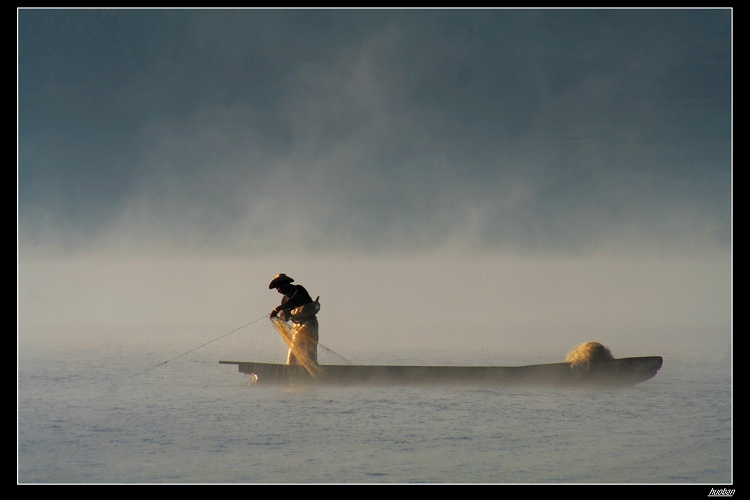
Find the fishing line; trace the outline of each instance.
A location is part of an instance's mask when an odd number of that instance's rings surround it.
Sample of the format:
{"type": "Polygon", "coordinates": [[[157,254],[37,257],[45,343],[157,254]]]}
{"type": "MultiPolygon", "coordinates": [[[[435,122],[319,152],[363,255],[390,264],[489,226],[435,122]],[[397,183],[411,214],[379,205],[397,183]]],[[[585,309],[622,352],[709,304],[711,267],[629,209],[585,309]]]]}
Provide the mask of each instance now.
{"type": "MultiPolygon", "coordinates": [[[[164,365],[171,361],[179,358],[197,350],[230,335],[251,325],[269,316],[265,315],[266,314],[246,324],[216,338],[192,349],[154,366],[136,374],[126,378],[122,381],[126,381],[156,368],[164,365]]],[[[342,356],[319,342],[318,346],[323,348],[344,361],[348,364],[352,364],[353,363],[342,356]]]]}
{"type": "Polygon", "coordinates": [[[318,342],[318,347],[322,347],[323,348],[332,354],[336,356],[348,364],[353,364],[353,363],[339,354],[322,344],[323,343],[318,342]]]}
{"type": "Polygon", "coordinates": [[[190,353],[208,345],[251,325],[268,316],[264,314],[264,315],[253,321],[235,329],[223,335],[201,345],[183,353],[170,359],[125,379],[123,380],[126,381],[137,376],[141,375],[146,372],[156,368],[190,353]]]}

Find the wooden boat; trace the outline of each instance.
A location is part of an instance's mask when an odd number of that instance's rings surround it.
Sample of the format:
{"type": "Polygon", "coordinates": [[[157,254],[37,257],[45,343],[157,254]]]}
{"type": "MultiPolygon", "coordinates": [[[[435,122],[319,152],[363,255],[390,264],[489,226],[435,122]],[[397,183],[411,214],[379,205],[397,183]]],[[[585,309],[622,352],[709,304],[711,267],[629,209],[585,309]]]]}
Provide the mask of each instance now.
{"type": "Polygon", "coordinates": [[[488,387],[511,387],[516,386],[618,388],[631,387],[654,377],[663,364],[661,356],[648,356],[602,360],[578,367],[568,362],[519,366],[446,366],[392,365],[317,365],[316,374],[311,374],[304,366],[242,361],[219,361],[219,363],[237,365],[239,372],[251,375],[253,381],[261,385],[284,384],[318,384],[342,386],[367,385],[470,385],[488,387]]]}

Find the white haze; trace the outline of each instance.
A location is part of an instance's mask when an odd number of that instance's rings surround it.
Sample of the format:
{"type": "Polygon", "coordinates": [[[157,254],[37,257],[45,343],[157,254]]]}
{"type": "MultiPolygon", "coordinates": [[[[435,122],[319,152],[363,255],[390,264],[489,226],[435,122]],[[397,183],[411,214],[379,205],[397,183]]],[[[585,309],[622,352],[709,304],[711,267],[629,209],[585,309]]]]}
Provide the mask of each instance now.
{"type": "Polygon", "coordinates": [[[321,343],[345,357],[373,351],[409,350],[511,354],[538,354],[556,359],[579,343],[593,339],[608,345],[616,356],[666,354],[725,355],[731,343],[730,270],[725,259],[618,259],[448,258],[275,258],[253,259],[223,258],[146,258],[119,259],[85,258],[34,260],[20,265],[19,298],[19,341],[33,343],[77,342],[82,345],[170,345],[179,351],[191,349],[266,315],[279,301],[279,295],[266,284],[276,272],[287,272],[321,299],[321,343]]]}

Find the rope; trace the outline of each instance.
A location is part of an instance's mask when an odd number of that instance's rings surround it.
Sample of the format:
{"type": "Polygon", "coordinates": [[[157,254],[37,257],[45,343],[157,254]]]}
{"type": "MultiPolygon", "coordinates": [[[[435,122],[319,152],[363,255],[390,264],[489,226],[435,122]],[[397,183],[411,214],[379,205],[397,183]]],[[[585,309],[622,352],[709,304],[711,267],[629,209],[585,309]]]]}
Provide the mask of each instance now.
{"type": "MultiPolygon", "coordinates": [[[[233,330],[214,339],[192,349],[151,367],[124,379],[123,381],[126,381],[156,368],[164,365],[171,361],[175,360],[210,344],[230,335],[251,325],[263,319],[269,317],[265,313],[264,315],[244,325],[233,330]]],[[[332,354],[338,357],[348,364],[352,364],[353,363],[326,346],[318,342],[318,346],[323,348],[332,354]]]]}
{"type": "Polygon", "coordinates": [[[179,358],[197,350],[221,339],[227,336],[245,328],[268,316],[264,314],[264,315],[255,320],[254,320],[223,335],[192,349],[161,363],[136,374],[124,379],[124,381],[130,380],[130,379],[161,366],[169,362],[179,358]]]}
{"type": "Polygon", "coordinates": [[[322,347],[323,348],[332,354],[336,356],[342,360],[347,364],[353,364],[353,363],[339,354],[335,352],[321,343],[319,341],[318,343],[318,347],[322,347]]]}

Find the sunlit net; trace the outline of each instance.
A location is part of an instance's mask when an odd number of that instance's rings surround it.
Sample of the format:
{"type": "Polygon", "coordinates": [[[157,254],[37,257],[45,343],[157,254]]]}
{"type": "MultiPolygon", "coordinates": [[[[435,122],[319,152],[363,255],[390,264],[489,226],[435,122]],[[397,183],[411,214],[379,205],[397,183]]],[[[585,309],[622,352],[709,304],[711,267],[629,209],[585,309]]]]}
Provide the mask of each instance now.
{"type": "Polygon", "coordinates": [[[614,358],[609,349],[600,343],[598,342],[585,342],[573,348],[573,350],[569,352],[566,358],[566,362],[570,363],[574,367],[588,368],[591,364],[596,362],[615,359],[614,358]]]}
{"type": "Polygon", "coordinates": [[[321,368],[314,360],[310,359],[306,349],[302,348],[300,344],[294,342],[294,336],[290,324],[277,317],[275,317],[270,319],[284,341],[297,359],[300,365],[302,365],[313,378],[317,379],[319,373],[321,368]]]}

